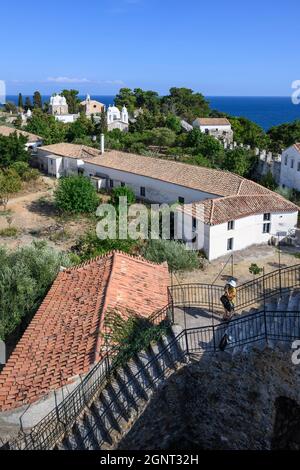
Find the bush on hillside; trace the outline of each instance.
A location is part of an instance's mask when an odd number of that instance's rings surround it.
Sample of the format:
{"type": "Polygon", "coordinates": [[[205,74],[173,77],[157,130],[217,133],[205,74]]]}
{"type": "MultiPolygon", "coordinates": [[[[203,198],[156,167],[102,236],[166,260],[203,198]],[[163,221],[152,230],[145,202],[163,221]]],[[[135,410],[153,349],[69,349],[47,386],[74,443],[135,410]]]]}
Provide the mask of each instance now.
{"type": "Polygon", "coordinates": [[[60,179],[55,194],[55,203],[58,209],[67,213],[91,213],[95,211],[98,206],[100,201],[95,188],[89,179],[81,175],[79,176],[71,176],[60,179]]]}
{"type": "Polygon", "coordinates": [[[134,192],[128,187],[124,186],[120,186],[118,187],[113,189],[112,192],[111,197],[111,201],[113,205],[118,206],[119,204],[119,198],[122,197],[127,197],[127,202],[129,205],[134,203],[136,199],[135,196],[134,192]]]}
{"type": "Polygon", "coordinates": [[[40,304],[57,274],[61,265],[68,266],[70,262],[67,256],[60,254],[49,248],[42,241],[29,246],[10,252],[3,248],[0,249],[0,338],[4,340],[24,321],[24,328],[28,324],[33,314],[40,304]]]}
{"type": "Polygon", "coordinates": [[[151,261],[158,263],[168,262],[170,272],[179,271],[188,271],[199,268],[200,265],[197,253],[187,249],[186,245],[183,244],[176,241],[158,239],[160,240],[151,240],[142,250],[142,256],[151,261]]]}

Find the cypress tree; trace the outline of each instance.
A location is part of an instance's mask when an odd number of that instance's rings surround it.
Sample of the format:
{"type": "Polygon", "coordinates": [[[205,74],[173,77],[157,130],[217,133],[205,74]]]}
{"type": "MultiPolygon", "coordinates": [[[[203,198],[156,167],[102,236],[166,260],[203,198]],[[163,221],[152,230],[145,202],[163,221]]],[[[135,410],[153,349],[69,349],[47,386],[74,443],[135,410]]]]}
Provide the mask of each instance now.
{"type": "Polygon", "coordinates": [[[31,102],[30,97],[26,97],[24,109],[25,109],[25,112],[29,111],[28,110],[28,109],[32,109],[32,105],[31,102]]]}
{"type": "Polygon", "coordinates": [[[18,107],[20,110],[23,109],[23,98],[21,93],[19,93],[18,98],[18,107]]]}
{"type": "Polygon", "coordinates": [[[33,97],[33,107],[36,108],[42,109],[42,100],[41,95],[39,91],[35,91],[33,97]]]}

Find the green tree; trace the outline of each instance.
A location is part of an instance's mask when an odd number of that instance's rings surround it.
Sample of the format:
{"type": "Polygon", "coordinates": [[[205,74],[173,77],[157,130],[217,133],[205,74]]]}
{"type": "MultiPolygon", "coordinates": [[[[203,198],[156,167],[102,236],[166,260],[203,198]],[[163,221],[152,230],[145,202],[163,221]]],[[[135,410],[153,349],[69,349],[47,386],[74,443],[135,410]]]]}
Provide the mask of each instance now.
{"type": "Polygon", "coordinates": [[[250,170],[252,166],[252,161],[250,153],[244,149],[238,147],[232,150],[226,151],[225,156],[223,163],[222,168],[237,174],[241,176],[246,176],[250,170]]]}
{"type": "Polygon", "coordinates": [[[266,187],[271,190],[275,190],[277,188],[277,184],[270,170],[268,173],[261,178],[259,182],[262,185],[266,187]]]}
{"type": "Polygon", "coordinates": [[[63,142],[65,140],[68,126],[61,122],[57,121],[54,116],[46,114],[40,109],[34,109],[32,117],[28,122],[26,128],[27,131],[42,136],[44,140],[44,144],[46,145],[63,142]]]}
{"type": "Polygon", "coordinates": [[[246,145],[249,145],[253,148],[257,147],[261,149],[267,149],[271,143],[269,138],[261,127],[248,119],[241,117],[230,117],[230,121],[234,134],[234,140],[238,143],[242,143],[246,145]]]}
{"type": "Polygon", "coordinates": [[[172,114],[168,114],[166,118],[165,124],[166,126],[167,127],[173,131],[178,134],[181,130],[181,125],[180,118],[172,114]]]}
{"type": "Polygon", "coordinates": [[[194,129],[188,133],[184,145],[188,148],[190,148],[193,155],[199,155],[204,156],[208,160],[210,160],[213,165],[215,164],[218,166],[222,164],[225,155],[223,146],[219,141],[212,136],[203,133],[198,129],[194,129]]]}
{"type": "Polygon", "coordinates": [[[111,197],[111,201],[115,206],[119,206],[119,198],[121,197],[125,197],[127,198],[127,202],[129,205],[134,203],[136,199],[134,193],[131,188],[130,188],[126,186],[120,186],[118,187],[113,189],[112,192],[111,197]]]}
{"type": "Polygon", "coordinates": [[[17,108],[15,104],[13,102],[7,101],[4,106],[4,109],[6,112],[15,114],[17,112],[17,108]]]}
{"type": "Polygon", "coordinates": [[[14,251],[7,251],[3,248],[0,248],[0,338],[4,340],[19,327],[19,337],[30,321],[36,310],[39,306],[52,283],[59,271],[60,266],[69,266],[70,262],[67,256],[56,252],[40,242],[14,251]]]}
{"type": "Polygon", "coordinates": [[[18,192],[21,188],[21,180],[18,174],[13,170],[9,169],[0,171],[0,203],[3,207],[5,211],[6,210],[7,205],[10,198],[14,193],[18,192]]]}
{"type": "Polygon", "coordinates": [[[137,108],[136,97],[133,92],[130,88],[121,88],[115,98],[115,102],[116,106],[120,108],[124,106],[124,104],[127,108],[129,113],[132,114],[135,109],[137,108]]]}
{"type": "Polygon", "coordinates": [[[79,95],[79,91],[73,89],[69,90],[65,89],[61,92],[61,95],[65,97],[68,105],[68,109],[70,114],[75,114],[79,112],[80,108],[80,100],[78,96],[79,95]]]}
{"type": "Polygon", "coordinates": [[[31,98],[27,96],[25,100],[25,104],[24,109],[26,113],[29,109],[32,110],[32,104],[30,99],[31,98]]]}
{"type": "Polygon", "coordinates": [[[95,211],[100,201],[97,195],[95,187],[87,177],[79,175],[80,176],[72,176],[61,178],[59,181],[58,186],[55,192],[55,203],[59,210],[68,213],[91,213],[95,211]]]}
{"type": "Polygon", "coordinates": [[[175,143],[176,137],[175,133],[171,129],[165,128],[156,128],[151,131],[152,138],[153,144],[158,146],[161,148],[160,149],[165,146],[171,146],[175,143]]]}
{"type": "Polygon", "coordinates": [[[79,139],[84,138],[88,136],[90,138],[93,133],[94,135],[94,126],[91,120],[87,118],[85,114],[81,113],[78,119],[74,122],[70,124],[67,134],[67,140],[72,143],[75,139],[79,139]]]}
{"type": "Polygon", "coordinates": [[[270,137],[271,141],[272,150],[280,153],[282,149],[284,149],[300,141],[300,120],[295,120],[294,122],[282,124],[281,125],[272,127],[268,132],[268,136],[270,137]]]}
{"type": "Polygon", "coordinates": [[[42,99],[41,95],[39,91],[35,91],[33,97],[33,107],[35,108],[42,109],[42,99]]]}
{"type": "Polygon", "coordinates": [[[22,135],[18,136],[16,131],[8,136],[0,136],[0,168],[4,168],[8,166],[17,161],[23,161],[27,162],[29,158],[29,154],[24,145],[27,143],[27,138],[22,135]]]}
{"type": "Polygon", "coordinates": [[[178,88],[174,87],[170,89],[170,94],[162,98],[161,102],[162,108],[165,113],[173,113],[190,122],[192,122],[195,118],[208,116],[210,111],[209,104],[201,93],[194,93],[193,90],[186,88],[178,88]]]}
{"type": "Polygon", "coordinates": [[[19,93],[18,98],[18,107],[20,111],[22,110],[24,106],[23,105],[23,97],[21,93],[19,93]]]}

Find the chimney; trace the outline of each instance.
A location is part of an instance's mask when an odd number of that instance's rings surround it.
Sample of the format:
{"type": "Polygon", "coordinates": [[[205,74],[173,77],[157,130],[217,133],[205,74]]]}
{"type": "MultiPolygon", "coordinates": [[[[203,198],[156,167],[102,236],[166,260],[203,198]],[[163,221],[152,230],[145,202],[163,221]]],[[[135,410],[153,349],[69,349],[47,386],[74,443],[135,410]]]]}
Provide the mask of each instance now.
{"type": "Polygon", "coordinates": [[[104,154],[105,148],[105,137],[103,133],[101,133],[100,138],[100,150],[101,154],[104,154]]]}

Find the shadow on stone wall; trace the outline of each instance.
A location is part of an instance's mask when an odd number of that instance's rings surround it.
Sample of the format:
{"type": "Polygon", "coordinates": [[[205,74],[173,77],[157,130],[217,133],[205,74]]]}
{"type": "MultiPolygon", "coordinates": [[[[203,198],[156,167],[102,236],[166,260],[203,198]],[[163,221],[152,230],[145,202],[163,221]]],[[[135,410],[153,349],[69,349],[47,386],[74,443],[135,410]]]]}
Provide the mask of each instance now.
{"type": "Polygon", "coordinates": [[[300,450],[300,407],[295,400],[285,397],[278,397],[275,402],[276,415],[275,419],[274,432],[272,440],[272,450],[300,450]]]}

